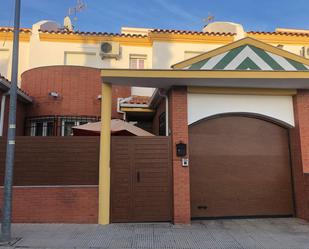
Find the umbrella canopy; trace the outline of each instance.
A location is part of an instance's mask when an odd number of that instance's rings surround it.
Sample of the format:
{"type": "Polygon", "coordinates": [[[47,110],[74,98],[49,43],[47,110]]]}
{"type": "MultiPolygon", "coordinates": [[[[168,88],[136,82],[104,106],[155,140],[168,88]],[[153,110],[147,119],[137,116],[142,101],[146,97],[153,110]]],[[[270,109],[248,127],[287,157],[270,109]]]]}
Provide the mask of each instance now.
{"type": "MultiPolygon", "coordinates": [[[[112,135],[123,136],[154,136],[154,135],[132,124],[122,120],[118,119],[115,119],[111,120],[111,133],[112,135]]],[[[99,136],[100,134],[101,126],[101,122],[96,122],[92,123],[89,123],[82,125],[72,127],[74,137],[75,136],[99,136]]]]}

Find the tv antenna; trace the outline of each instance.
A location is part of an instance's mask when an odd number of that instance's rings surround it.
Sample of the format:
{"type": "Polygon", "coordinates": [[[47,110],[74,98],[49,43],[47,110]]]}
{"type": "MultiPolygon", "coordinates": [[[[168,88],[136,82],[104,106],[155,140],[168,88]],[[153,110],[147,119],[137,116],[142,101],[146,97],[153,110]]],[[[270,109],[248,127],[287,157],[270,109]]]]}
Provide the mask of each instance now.
{"type": "Polygon", "coordinates": [[[210,13],[209,12],[207,18],[204,18],[203,21],[205,24],[206,27],[209,23],[214,22],[215,18],[215,16],[210,13]]]}
{"type": "Polygon", "coordinates": [[[77,22],[78,18],[77,17],[77,13],[79,13],[85,10],[87,7],[86,2],[85,4],[84,0],[77,0],[76,4],[74,7],[70,7],[68,10],[68,14],[64,19],[64,28],[70,31],[72,31],[74,28],[74,24],[73,26],[71,18],[73,15],[73,21],[76,22],[77,22]]]}

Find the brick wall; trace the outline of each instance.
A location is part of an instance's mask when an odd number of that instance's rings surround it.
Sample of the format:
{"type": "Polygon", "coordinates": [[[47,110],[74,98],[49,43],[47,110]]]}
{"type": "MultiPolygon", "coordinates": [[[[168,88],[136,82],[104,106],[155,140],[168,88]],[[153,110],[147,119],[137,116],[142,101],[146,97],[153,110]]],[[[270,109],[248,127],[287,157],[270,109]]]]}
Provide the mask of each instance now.
{"type": "Polygon", "coordinates": [[[303,218],[309,220],[309,175],[305,172],[309,173],[309,90],[298,90],[297,95],[293,97],[294,111],[295,127],[290,129],[290,144],[291,152],[292,168],[294,184],[294,192],[296,212],[296,217],[303,218]]]}
{"type": "Polygon", "coordinates": [[[188,132],[187,109],[187,87],[173,87],[169,93],[169,121],[171,133],[172,145],[172,151],[173,185],[173,199],[174,197],[173,213],[174,223],[189,224],[191,219],[190,210],[190,188],[189,167],[182,167],[181,158],[176,156],[176,144],[180,142],[186,143],[188,146],[188,132]]]}
{"type": "MultiPolygon", "coordinates": [[[[85,186],[76,187],[64,186],[59,186],[55,187],[13,187],[13,201],[12,218],[14,223],[97,223],[98,219],[97,215],[98,211],[98,186],[93,186],[89,187],[85,186]]],[[[3,189],[1,186],[0,193],[1,214],[2,212],[2,207],[3,189]]]]}
{"type": "Polygon", "coordinates": [[[159,134],[159,118],[162,113],[166,111],[165,108],[166,110],[165,106],[166,108],[166,102],[165,98],[162,98],[156,110],[156,113],[153,119],[152,128],[152,133],[158,136],[159,134]]]}
{"type": "MultiPolygon", "coordinates": [[[[75,116],[100,116],[100,106],[101,102],[98,98],[98,95],[101,95],[101,78],[99,69],[75,66],[50,66],[46,67],[41,67],[29,70],[23,73],[22,76],[21,88],[34,98],[34,104],[28,110],[28,116],[58,115],[75,116]],[[55,98],[48,95],[51,92],[56,92],[60,94],[59,98],[55,98]]],[[[129,97],[131,93],[130,87],[113,86],[113,113],[113,118],[120,118],[122,114],[118,114],[116,110],[117,107],[116,102],[117,98],[122,98],[129,97]]]]}

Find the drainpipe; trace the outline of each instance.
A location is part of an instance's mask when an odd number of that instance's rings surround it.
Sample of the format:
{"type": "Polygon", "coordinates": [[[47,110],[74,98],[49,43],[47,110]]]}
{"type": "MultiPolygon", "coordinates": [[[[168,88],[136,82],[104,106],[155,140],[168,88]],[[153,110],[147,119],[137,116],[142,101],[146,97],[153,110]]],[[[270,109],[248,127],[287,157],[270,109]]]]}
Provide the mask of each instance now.
{"type": "Polygon", "coordinates": [[[0,136],[3,136],[4,126],[4,115],[5,111],[6,97],[7,93],[4,93],[2,96],[1,103],[0,118],[0,136]]]}
{"type": "Polygon", "coordinates": [[[130,101],[132,99],[132,95],[131,97],[125,98],[117,98],[117,112],[121,114],[123,114],[123,120],[126,120],[126,112],[122,111],[121,110],[121,104],[125,102],[130,101]]]}
{"type": "Polygon", "coordinates": [[[165,116],[166,122],[166,136],[169,136],[169,99],[167,94],[165,90],[162,94],[160,88],[158,92],[160,96],[165,98],[165,110],[166,108],[165,114],[166,118],[165,116]]]}

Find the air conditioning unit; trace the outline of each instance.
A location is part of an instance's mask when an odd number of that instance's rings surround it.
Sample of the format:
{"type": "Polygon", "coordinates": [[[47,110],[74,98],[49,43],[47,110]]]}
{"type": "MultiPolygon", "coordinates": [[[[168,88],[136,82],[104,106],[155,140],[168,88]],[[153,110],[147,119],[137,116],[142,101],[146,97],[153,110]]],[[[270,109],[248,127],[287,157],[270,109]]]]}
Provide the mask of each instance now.
{"type": "Polygon", "coordinates": [[[119,42],[101,42],[100,47],[100,55],[102,59],[108,58],[112,58],[119,59],[120,57],[120,46],[119,42]]]}
{"type": "Polygon", "coordinates": [[[302,46],[301,52],[301,56],[302,56],[309,59],[309,46],[304,46],[303,48],[302,46]]]}

